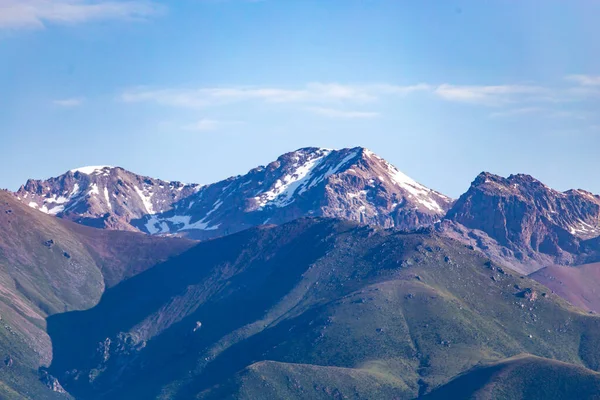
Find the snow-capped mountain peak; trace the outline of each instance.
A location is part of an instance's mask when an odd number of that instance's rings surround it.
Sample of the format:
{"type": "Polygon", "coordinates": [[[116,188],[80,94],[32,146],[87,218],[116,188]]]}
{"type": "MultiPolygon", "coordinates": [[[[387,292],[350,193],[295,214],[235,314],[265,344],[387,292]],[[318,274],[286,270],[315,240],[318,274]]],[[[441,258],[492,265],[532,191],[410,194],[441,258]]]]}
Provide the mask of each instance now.
{"type": "Polygon", "coordinates": [[[268,165],[254,168],[245,175],[235,177],[200,188],[197,194],[183,200],[167,213],[146,217],[139,226],[141,230],[151,233],[185,233],[193,237],[204,238],[218,236],[261,224],[279,224],[303,216],[320,216],[344,218],[388,227],[395,226],[408,229],[431,224],[441,218],[449,207],[452,200],[418,183],[367,149],[360,147],[337,150],[308,147],[284,154],[268,165]]]}
{"type": "Polygon", "coordinates": [[[45,213],[93,226],[125,230],[137,230],[130,222],[146,215],[168,211],[174,203],[196,192],[199,185],[186,185],[179,182],[169,182],[137,175],[119,167],[101,166],[76,168],[58,177],[42,180],[30,180],[16,192],[17,198],[26,204],[45,213]]]}
{"type": "Polygon", "coordinates": [[[336,150],[312,147],[306,147],[284,154],[265,166],[256,167],[246,174],[229,178],[213,184],[202,186],[163,181],[137,175],[118,167],[93,166],[74,169],[61,176],[43,181],[30,180],[16,194],[20,200],[38,210],[89,225],[114,229],[137,230],[151,234],[180,234],[202,239],[219,236],[262,224],[279,224],[304,216],[318,216],[343,218],[369,224],[410,229],[431,224],[442,218],[451,203],[451,199],[422,185],[404,174],[391,164],[367,149],[359,147],[336,150]]]}
{"type": "Polygon", "coordinates": [[[107,175],[110,174],[110,170],[114,169],[116,167],[108,166],[88,166],[84,167],[81,167],[68,171],[74,174],[78,172],[84,174],[88,175],[103,174],[107,175]]]}

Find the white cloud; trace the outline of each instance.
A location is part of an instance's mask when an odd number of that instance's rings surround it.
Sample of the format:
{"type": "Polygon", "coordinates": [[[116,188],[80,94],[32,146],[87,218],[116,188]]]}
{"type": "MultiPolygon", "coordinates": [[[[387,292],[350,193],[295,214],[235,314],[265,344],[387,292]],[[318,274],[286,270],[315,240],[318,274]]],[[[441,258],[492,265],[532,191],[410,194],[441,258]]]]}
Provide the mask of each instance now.
{"type": "Polygon", "coordinates": [[[571,81],[583,86],[600,86],[600,76],[584,75],[570,75],[565,78],[570,81],[571,81]]]}
{"type": "Polygon", "coordinates": [[[80,98],[69,98],[65,99],[62,99],[54,100],[52,104],[63,107],[77,107],[83,104],[85,100],[86,99],[80,98]]]}
{"type": "Polygon", "coordinates": [[[210,131],[214,131],[230,125],[236,125],[242,123],[239,121],[227,121],[217,120],[205,118],[206,119],[201,119],[191,124],[186,125],[182,127],[183,130],[201,132],[210,131]]]}
{"type": "Polygon", "coordinates": [[[458,85],[442,84],[435,89],[435,94],[445,100],[486,105],[502,105],[516,102],[539,99],[550,94],[548,89],[538,86],[516,85],[475,86],[462,86],[458,85]]]}
{"type": "Polygon", "coordinates": [[[249,101],[260,101],[274,103],[300,103],[318,105],[337,103],[366,103],[378,101],[387,96],[403,96],[420,92],[432,93],[444,100],[490,106],[498,106],[522,102],[546,102],[559,100],[558,94],[548,88],[539,86],[519,85],[499,85],[481,86],[445,84],[435,85],[422,83],[408,86],[385,84],[347,85],[335,83],[310,83],[301,88],[253,87],[225,87],[189,89],[156,89],[140,88],[127,90],[119,96],[122,101],[131,103],[144,102],[183,108],[200,108],[249,101]]]}
{"type": "Polygon", "coordinates": [[[494,118],[509,117],[516,117],[524,115],[536,115],[545,118],[554,118],[575,119],[584,120],[588,117],[586,113],[575,110],[559,110],[540,107],[525,107],[521,108],[515,108],[491,113],[490,117],[494,118]]]}
{"type": "Polygon", "coordinates": [[[183,128],[184,130],[195,131],[211,131],[216,130],[219,126],[220,125],[219,121],[215,120],[207,119],[201,119],[201,120],[185,126],[183,128]]]}
{"type": "MultiPolygon", "coordinates": [[[[438,85],[423,83],[405,86],[389,84],[366,84],[310,83],[300,87],[234,87],[167,88],[157,89],[140,87],[127,90],[120,94],[120,100],[129,103],[147,103],[179,108],[200,109],[208,107],[223,106],[247,102],[298,104],[301,108],[317,114],[334,118],[373,118],[380,115],[377,109],[373,109],[372,104],[421,92],[445,101],[495,108],[490,117],[506,117],[537,113],[550,117],[573,118],[581,114],[571,106],[569,112],[552,112],[553,104],[581,103],[600,97],[600,86],[571,85],[567,86],[543,86],[531,84],[471,85],[458,85],[446,83],[438,85]],[[371,105],[370,111],[348,111],[365,104],[371,105]]],[[[584,82],[596,82],[588,77],[584,82]]]]}
{"type": "Polygon", "coordinates": [[[320,115],[333,118],[352,119],[360,119],[375,118],[381,115],[377,112],[353,111],[348,111],[329,108],[313,107],[308,110],[320,115]]]}
{"type": "Polygon", "coordinates": [[[535,114],[539,113],[544,112],[544,109],[540,107],[525,107],[521,108],[510,109],[503,111],[494,112],[490,114],[490,117],[496,118],[501,117],[509,117],[525,115],[530,114],[535,114]]]}
{"type": "Polygon", "coordinates": [[[164,8],[159,3],[148,1],[109,1],[69,0],[0,0],[0,28],[44,28],[48,23],[59,24],[74,24],[97,20],[134,19],[143,19],[158,13],[164,8]]]}
{"type": "Polygon", "coordinates": [[[269,87],[236,87],[185,89],[149,89],[141,88],[127,90],[120,96],[121,100],[129,103],[142,102],[148,102],[176,107],[199,108],[216,105],[221,105],[254,100],[275,103],[306,103],[319,104],[335,102],[357,102],[361,103],[377,101],[381,96],[388,95],[408,94],[417,91],[429,90],[429,85],[400,86],[376,84],[372,85],[345,85],[334,83],[310,83],[304,87],[296,89],[269,87]]]}

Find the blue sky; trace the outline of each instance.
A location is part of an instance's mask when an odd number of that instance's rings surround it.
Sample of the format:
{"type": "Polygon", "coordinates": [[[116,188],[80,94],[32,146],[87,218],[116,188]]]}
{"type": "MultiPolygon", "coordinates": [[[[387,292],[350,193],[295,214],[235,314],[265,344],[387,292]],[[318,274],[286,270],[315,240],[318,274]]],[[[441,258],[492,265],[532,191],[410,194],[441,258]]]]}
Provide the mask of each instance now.
{"type": "Polygon", "coordinates": [[[83,165],[118,165],[138,173],[170,180],[207,183],[241,173],[274,159],[281,153],[305,146],[336,147],[366,146],[424,184],[456,198],[482,170],[500,174],[529,173],[558,189],[583,188],[600,194],[598,171],[600,140],[600,33],[600,2],[551,0],[536,1],[282,0],[182,0],[174,1],[0,0],[0,187],[15,189],[28,178],[46,178],[83,165]]]}

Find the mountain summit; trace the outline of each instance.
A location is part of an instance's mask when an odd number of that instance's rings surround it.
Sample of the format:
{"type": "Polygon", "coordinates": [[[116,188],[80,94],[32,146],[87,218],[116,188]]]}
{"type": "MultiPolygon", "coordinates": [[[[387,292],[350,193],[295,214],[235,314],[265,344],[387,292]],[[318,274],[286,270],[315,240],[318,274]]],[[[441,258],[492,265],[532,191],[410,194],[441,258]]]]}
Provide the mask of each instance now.
{"type": "MultiPolygon", "coordinates": [[[[512,175],[507,178],[484,172],[475,179],[467,192],[460,197],[449,211],[446,218],[467,228],[483,232],[501,247],[501,252],[517,259],[533,268],[535,264],[571,264],[586,251],[591,239],[600,236],[600,197],[583,190],[572,190],[561,192],[550,188],[531,176],[522,174],[512,175]]],[[[480,247],[489,255],[489,249],[495,245],[488,243],[480,247]]]]}
{"type": "Polygon", "coordinates": [[[420,184],[403,174],[395,167],[365,148],[358,147],[339,150],[316,148],[304,148],[283,155],[266,166],[255,167],[245,175],[235,177],[204,187],[175,205],[171,210],[160,214],[148,215],[137,225],[140,230],[153,234],[159,233],[166,234],[187,232],[189,236],[201,239],[220,236],[261,224],[281,224],[303,216],[317,216],[341,218],[367,224],[408,229],[429,225],[443,217],[451,203],[451,199],[420,184]]]}
{"type": "Polygon", "coordinates": [[[73,169],[58,177],[45,180],[30,180],[16,192],[17,198],[31,207],[46,213],[94,227],[133,231],[138,230],[129,223],[133,220],[141,218],[146,215],[166,211],[176,202],[194,193],[198,189],[198,185],[188,185],[178,182],[169,182],[137,175],[118,167],[96,166],[73,169]]]}
{"type": "Polygon", "coordinates": [[[103,166],[78,168],[58,177],[43,181],[29,180],[16,194],[21,201],[38,210],[87,225],[111,229],[140,231],[151,234],[176,234],[202,239],[225,235],[258,225],[284,223],[300,217],[317,216],[342,218],[367,224],[408,229],[431,225],[442,218],[451,205],[451,199],[418,183],[372,152],[362,147],[334,150],[310,147],[284,154],[266,166],[260,166],[241,176],[236,176],[207,186],[185,185],[179,182],[168,182],[137,175],[118,167],[103,166]]]}

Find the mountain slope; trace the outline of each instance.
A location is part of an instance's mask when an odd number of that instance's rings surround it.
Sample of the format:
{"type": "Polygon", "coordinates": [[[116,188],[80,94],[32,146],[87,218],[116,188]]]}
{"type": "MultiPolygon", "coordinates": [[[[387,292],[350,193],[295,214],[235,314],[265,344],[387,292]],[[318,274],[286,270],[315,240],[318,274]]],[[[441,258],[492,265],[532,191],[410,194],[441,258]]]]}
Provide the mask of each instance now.
{"type": "MultiPolygon", "coordinates": [[[[106,286],[111,286],[151,266],[187,249],[192,243],[181,239],[157,238],[126,232],[108,232],[82,226],[46,215],[17,201],[11,193],[0,191],[0,360],[7,363],[0,368],[0,398],[37,399],[56,398],[57,394],[41,384],[38,367],[50,364],[52,357],[52,346],[46,331],[46,318],[53,314],[73,310],[90,308],[98,302],[106,286]],[[116,258],[102,250],[106,247],[113,248],[116,243],[122,243],[120,256],[116,258]]],[[[55,381],[44,375],[45,382],[50,386],[55,381]]]]}
{"type": "Polygon", "coordinates": [[[255,168],[245,175],[235,177],[201,188],[197,193],[186,198],[165,213],[148,216],[134,224],[140,229],[149,233],[184,233],[194,238],[203,239],[221,236],[262,224],[281,224],[300,217],[313,216],[342,218],[366,224],[407,229],[430,225],[442,218],[451,203],[451,199],[420,184],[403,174],[390,164],[368,150],[360,147],[351,149],[333,150],[314,148],[306,148],[285,154],[265,167],[255,168]]]}
{"type": "Polygon", "coordinates": [[[462,375],[424,398],[429,400],[440,399],[476,399],[480,400],[511,399],[537,399],[541,400],[552,399],[600,399],[600,374],[580,366],[527,355],[520,355],[489,365],[477,367],[462,375]]]}
{"type": "MultiPolygon", "coordinates": [[[[329,399],[333,398],[374,399],[391,399],[403,397],[404,382],[374,371],[279,363],[267,361],[254,364],[245,369],[225,384],[202,393],[197,397],[204,400],[219,399],[232,399],[257,400],[267,398],[279,399],[292,398],[329,399]]],[[[580,366],[528,355],[520,355],[483,366],[477,366],[426,396],[422,399],[476,399],[480,400],[513,399],[600,399],[600,374],[580,366]]]]}
{"type": "Polygon", "coordinates": [[[315,216],[343,218],[367,224],[408,229],[430,225],[442,218],[450,206],[451,199],[425,187],[403,174],[390,164],[365,148],[334,150],[315,148],[305,148],[283,155],[265,167],[258,167],[241,176],[236,176],[207,186],[187,185],[177,182],[167,182],[137,175],[120,168],[108,167],[86,167],[70,171],[59,177],[43,181],[30,180],[15,194],[20,201],[38,210],[86,225],[116,230],[140,231],[151,234],[175,234],[197,239],[215,238],[262,224],[281,224],[300,217],[315,216]]]}
{"type": "Polygon", "coordinates": [[[192,194],[198,189],[198,185],[186,185],[179,182],[168,182],[137,175],[118,167],[99,166],[81,168],[69,171],[61,176],[43,181],[39,180],[30,180],[16,192],[16,197],[24,203],[43,212],[93,227],[133,231],[138,230],[130,224],[131,220],[142,218],[145,215],[163,212],[171,208],[174,203],[192,194]]]}
{"type": "Polygon", "coordinates": [[[600,318],[578,311],[544,287],[495,264],[463,244],[426,230],[415,233],[382,230],[331,219],[302,219],[277,227],[262,227],[202,243],[177,258],[142,273],[108,290],[99,305],[90,310],[53,316],[47,321],[56,354],[50,370],[80,399],[129,398],[187,399],[196,396],[211,398],[214,393],[237,393],[241,370],[251,374],[248,389],[256,394],[258,372],[273,390],[284,390],[282,382],[290,377],[290,396],[311,384],[348,397],[379,384],[384,393],[400,399],[414,398],[444,384],[483,361],[496,361],[524,353],[555,359],[592,369],[600,369],[600,318]],[[283,364],[259,364],[265,360],[283,364]],[[316,370],[326,368],[318,378],[316,370]]]}
{"type": "Polygon", "coordinates": [[[251,365],[223,384],[201,393],[196,398],[204,400],[231,399],[258,400],[267,398],[272,399],[320,399],[325,400],[333,398],[372,399],[391,399],[411,396],[411,391],[402,380],[379,372],[359,369],[317,366],[313,365],[284,363],[269,361],[263,361],[251,365]]]}
{"type": "Polygon", "coordinates": [[[549,288],[572,304],[585,310],[596,312],[600,312],[600,263],[589,264],[574,266],[550,266],[540,269],[529,276],[549,288]]]}
{"type": "Polygon", "coordinates": [[[459,198],[448,212],[442,230],[459,232],[457,239],[461,236],[491,256],[502,259],[527,273],[546,265],[582,263],[594,259],[599,249],[593,238],[600,236],[600,197],[581,190],[571,190],[563,193],[552,189],[528,175],[512,175],[506,178],[483,172],[474,181],[468,191],[459,198]]]}

